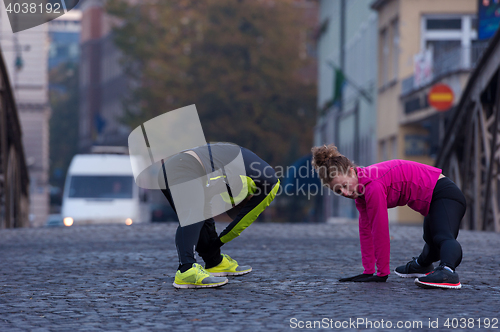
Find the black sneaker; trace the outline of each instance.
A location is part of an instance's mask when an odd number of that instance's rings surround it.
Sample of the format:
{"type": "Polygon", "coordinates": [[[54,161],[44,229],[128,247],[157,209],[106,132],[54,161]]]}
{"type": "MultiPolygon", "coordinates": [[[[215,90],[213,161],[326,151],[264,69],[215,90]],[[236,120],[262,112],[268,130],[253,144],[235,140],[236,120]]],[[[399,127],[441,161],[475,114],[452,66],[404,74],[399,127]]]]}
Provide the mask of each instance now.
{"type": "Polygon", "coordinates": [[[400,266],[395,269],[394,272],[399,276],[404,278],[417,277],[422,277],[434,270],[434,268],[432,264],[428,266],[424,267],[422,267],[416,263],[417,259],[418,258],[414,257],[413,257],[411,261],[410,261],[405,265],[400,266]]]}
{"type": "Polygon", "coordinates": [[[461,289],[461,284],[459,280],[458,274],[448,267],[440,265],[433,271],[426,276],[415,279],[415,284],[420,287],[425,288],[436,288],[457,289],[461,289]]]}

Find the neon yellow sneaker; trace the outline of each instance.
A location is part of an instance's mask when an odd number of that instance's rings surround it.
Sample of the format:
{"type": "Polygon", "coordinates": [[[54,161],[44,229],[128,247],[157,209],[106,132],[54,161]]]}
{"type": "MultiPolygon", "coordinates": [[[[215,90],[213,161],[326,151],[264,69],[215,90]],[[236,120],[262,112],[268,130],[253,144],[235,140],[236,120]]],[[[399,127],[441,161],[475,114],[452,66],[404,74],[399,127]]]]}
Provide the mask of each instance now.
{"type": "Polygon", "coordinates": [[[173,285],[176,288],[203,288],[218,287],[224,285],[228,282],[227,278],[213,276],[204,269],[200,264],[194,263],[193,267],[183,273],[179,271],[176,272],[175,279],[173,285]]]}
{"type": "Polygon", "coordinates": [[[239,266],[236,260],[233,260],[230,256],[226,254],[222,254],[223,258],[221,263],[214,267],[205,270],[214,276],[220,277],[227,276],[243,275],[248,273],[252,271],[252,268],[249,266],[239,266]]]}

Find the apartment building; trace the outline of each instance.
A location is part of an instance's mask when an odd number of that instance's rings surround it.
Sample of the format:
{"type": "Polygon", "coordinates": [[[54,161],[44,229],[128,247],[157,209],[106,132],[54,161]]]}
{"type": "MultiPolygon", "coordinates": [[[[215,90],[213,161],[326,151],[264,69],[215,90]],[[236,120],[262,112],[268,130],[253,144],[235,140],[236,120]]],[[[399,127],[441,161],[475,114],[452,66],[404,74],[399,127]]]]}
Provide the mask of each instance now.
{"type": "MultiPolygon", "coordinates": [[[[334,143],[342,153],[360,166],[372,164],[376,159],[377,77],[377,14],[370,7],[372,0],[358,0],[354,1],[338,0],[322,0],[319,7],[320,19],[317,36],[318,92],[317,106],[319,111],[315,132],[314,144],[318,145],[334,143]],[[344,27],[342,27],[342,15],[344,19],[344,27]]],[[[331,191],[325,191],[323,198],[323,219],[332,221],[357,218],[357,211],[353,202],[334,195],[331,191]]]]}
{"type": "MultiPolygon", "coordinates": [[[[477,10],[478,2],[474,0],[378,0],[373,2],[372,7],[378,14],[377,32],[378,36],[377,119],[377,140],[378,150],[377,161],[396,159],[404,159],[434,165],[437,154],[441,145],[448,120],[461,95],[470,73],[487,44],[477,40],[477,10]],[[454,97],[453,106],[447,112],[440,112],[428,104],[429,91],[436,83],[446,84],[452,89],[454,97]]],[[[406,223],[415,223],[422,222],[423,216],[407,207],[399,207],[388,211],[390,220],[406,223]]]]}

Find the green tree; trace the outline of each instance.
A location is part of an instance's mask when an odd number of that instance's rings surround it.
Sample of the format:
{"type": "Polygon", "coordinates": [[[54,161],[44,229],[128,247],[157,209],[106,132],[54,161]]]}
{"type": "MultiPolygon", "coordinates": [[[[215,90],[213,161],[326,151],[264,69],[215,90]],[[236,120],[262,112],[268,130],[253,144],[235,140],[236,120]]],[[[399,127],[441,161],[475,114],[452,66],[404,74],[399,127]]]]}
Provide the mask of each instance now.
{"type": "Polygon", "coordinates": [[[50,128],[50,181],[51,185],[62,188],[64,184],[65,175],[73,156],[77,153],[78,145],[78,109],[79,105],[78,90],[78,65],[71,63],[64,63],[52,69],[49,73],[50,90],[49,96],[52,112],[49,124],[50,128]]]}
{"type": "Polygon", "coordinates": [[[294,7],[292,0],[269,1],[245,0],[216,0],[142,1],[134,5],[126,0],[110,0],[107,6],[108,12],[118,18],[120,23],[114,29],[115,42],[124,54],[123,65],[135,84],[127,101],[124,122],[132,127],[163,113],[187,105],[196,104],[207,141],[229,141],[251,149],[273,165],[286,165],[295,158],[308,152],[311,146],[315,109],[315,85],[304,84],[297,71],[307,65],[307,61],[299,58],[299,37],[306,28],[300,18],[300,10],[294,7]]]}

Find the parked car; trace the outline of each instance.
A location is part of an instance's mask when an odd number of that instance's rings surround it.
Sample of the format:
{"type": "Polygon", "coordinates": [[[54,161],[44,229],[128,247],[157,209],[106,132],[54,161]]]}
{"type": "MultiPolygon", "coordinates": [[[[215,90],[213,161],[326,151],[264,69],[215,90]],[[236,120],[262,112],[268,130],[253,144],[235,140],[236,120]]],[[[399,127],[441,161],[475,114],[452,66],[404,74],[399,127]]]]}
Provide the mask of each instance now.
{"type": "Polygon", "coordinates": [[[63,219],[61,215],[59,214],[50,214],[47,219],[45,225],[47,227],[57,227],[64,226],[63,219]]]}

